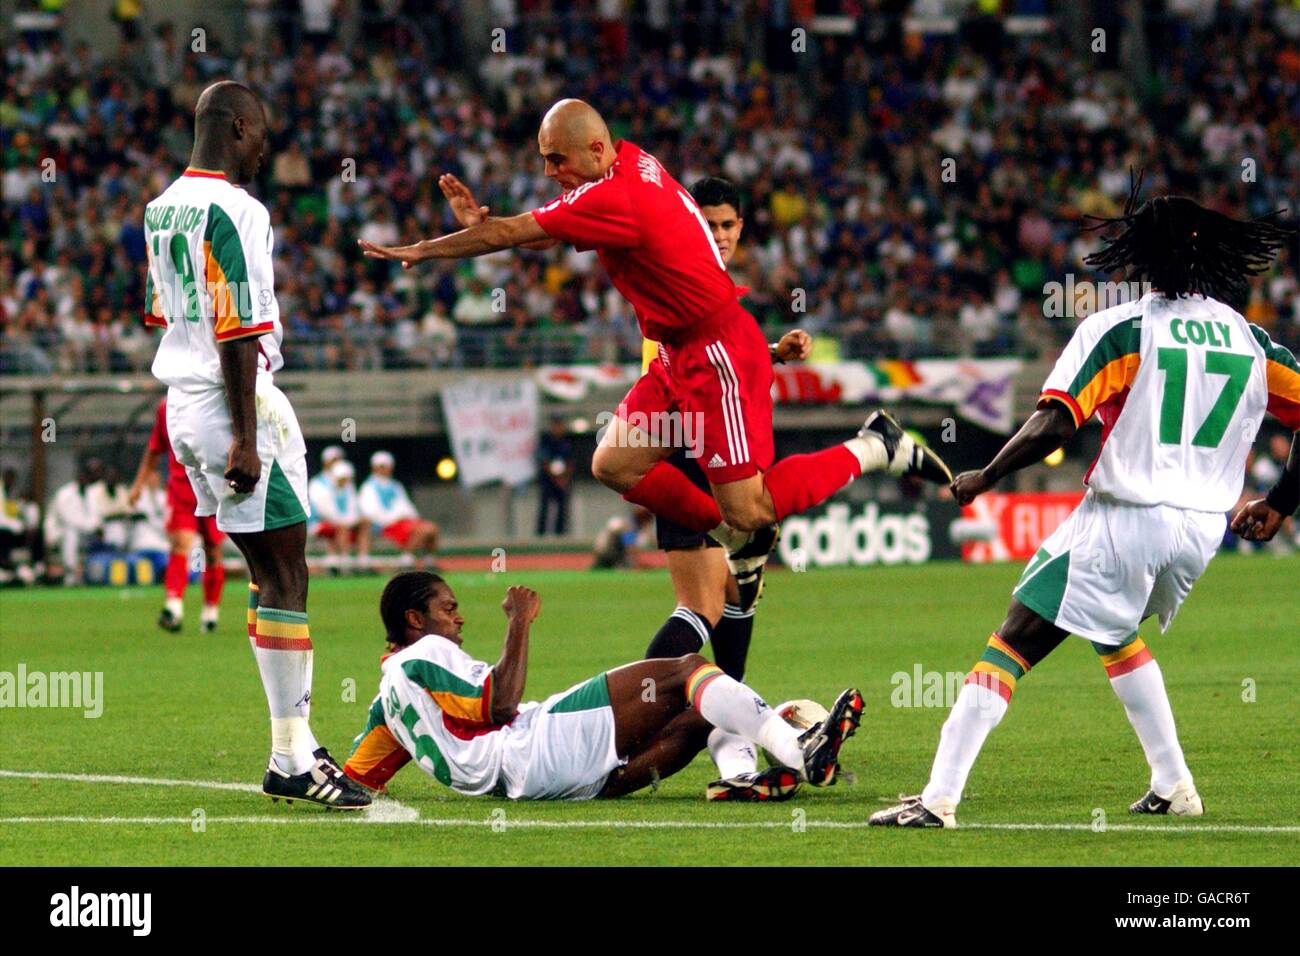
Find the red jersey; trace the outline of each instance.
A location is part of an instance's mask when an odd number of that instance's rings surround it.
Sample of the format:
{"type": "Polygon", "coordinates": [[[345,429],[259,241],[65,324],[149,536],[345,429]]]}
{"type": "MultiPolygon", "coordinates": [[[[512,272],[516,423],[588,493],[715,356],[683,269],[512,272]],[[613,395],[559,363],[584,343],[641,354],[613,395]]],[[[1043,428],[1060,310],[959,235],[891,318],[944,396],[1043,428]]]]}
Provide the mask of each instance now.
{"type": "Polygon", "coordinates": [[[148,450],[156,454],[161,454],[165,451],[168,463],[167,479],[169,492],[178,491],[187,497],[192,497],[193,493],[184,467],[177,459],[171,445],[168,434],[166,416],[166,402],[164,398],[159,404],[156,412],[155,423],[148,444],[148,450]]]}
{"type": "Polygon", "coordinates": [[[547,235],[573,245],[580,250],[595,249],[613,285],[633,305],[644,337],[672,345],[689,340],[744,312],[709,229],[693,198],[652,156],[626,140],[617,144],[615,161],[602,178],[579,187],[531,213],[547,235]]]}

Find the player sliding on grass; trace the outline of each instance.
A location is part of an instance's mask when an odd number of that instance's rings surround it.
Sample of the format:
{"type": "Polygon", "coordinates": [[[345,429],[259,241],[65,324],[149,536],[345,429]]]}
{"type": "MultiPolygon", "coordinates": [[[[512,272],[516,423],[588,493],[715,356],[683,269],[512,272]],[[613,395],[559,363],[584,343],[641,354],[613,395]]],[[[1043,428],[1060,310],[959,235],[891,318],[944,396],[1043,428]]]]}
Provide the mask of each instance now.
{"type": "Polygon", "coordinates": [[[684,768],[703,747],[713,726],[724,728],[767,750],[781,765],[766,771],[776,790],[792,790],[801,778],[819,787],[835,783],[839,748],[858,726],[864,701],[855,689],[844,690],[822,723],[800,733],[750,689],[698,655],[633,663],[606,672],[539,702],[522,703],[528,660],[529,630],[541,607],[538,595],[525,587],[510,587],[502,604],[508,623],[502,655],[494,666],[474,659],[461,649],[463,621],[454,592],[441,577],[428,572],[410,571],[397,574],[385,587],[379,606],[390,651],[383,659],[380,689],[345,769],[349,777],[378,790],[411,758],[432,777],[460,793],[522,799],[582,799],[621,796],[643,788],[684,768]]]}
{"type": "Polygon", "coordinates": [[[291,405],[271,379],[281,365],[282,330],[274,291],[271,226],[267,209],[238,185],[253,180],[263,156],[267,126],[262,102],[244,85],[226,80],[206,88],[195,107],[195,145],[187,171],[145,208],[145,231],[148,254],[147,322],[165,328],[151,371],[167,386],[167,429],[175,456],[185,468],[197,501],[196,516],[216,516],[216,526],[231,537],[247,561],[251,580],[248,632],[270,709],[272,752],[262,787],[266,795],[352,809],[369,805],[369,795],[350,780],[315,739],[309,725],[313,652],[306,617],[307,571],[305,556],[307,477],[304,440],[291,405]]]}
{"type": "MultiPolygon", "coordinates": [[[[1082,322],[1049,376],[1034,414],[985,469],[958,474],[952,491],[964,505],[1007,476],[1055,451],[1096,412],[1103,424],[1102,449],[1085,479],[1089,489],[1082,503],[1042,546],[1020,577],[1006,618],[971,672],[942,730],[929,781],[923,792],[870,817],[872,825],[952,828],[965,783],[986,737],[1003,717],[1018,681],[1072,633],[1091,641],[1130,720],[1151,768],[1150,790],[1129,808],[1134,813],[1200,816],[1204,809],[1181,749],[1160,669],[1136,631],[1141,621],[1155,614],[1164,631],[1225,536],[1225,516],[1242,492],[1245,460],[1266,410],[1293,430],[1300,430],[1300,366],[1293,355],[1223,302],[1244,302],[1247,276],[1265,271],[1275,252],[1296,234],[1276,223],[1278,213],[1243,223],[1178,196],[1154,198],[1135,210],[1141,179],[1137,179],[1122,218],[1102,221],[1124,227],[1112,244],[1086,261],[1101,270],[1131,269],[1130,279],[1149,281],[1154,290],[1137,301],[1098,312],[1082,322]]],[[[1286,471],[1267,498],[1245,504],[1232,523],[1234,531],[1254,540],[1268,539],[1300,503],[1300,453],[1294,438],[1286,471]]]]}
{"type": "Polygon", "coordinates": [[[537,138],[546,174],[562,188],[563,196],[533,211],[502,219],[487,218],[471,227],[443,237],[392,248],[359,241],[365,255],[412,265],[430,258],[463,258],[514,247],[545,248],[562,240],[581,250],[596,249],[613,285],[633,304],[643,336],[661,343],[660,357],[630,390],[600,442],[591,463],[594,476],[628,500],[696,531],[709,533],[728,549],[742,608],[751,607],[760,592],[762,567],[776,542],[779,520],[826,500],[858,476],[869,471],[912,472],[945,484],[952,478],[945,464],[929,450],[919,446],[885,413],[873,412],[855,438],[816,453],[794,456],[773,463],[771,368],[768,346],[756,322],[736,300],[736,290],[697,204],[654,157],[625,140],[615,144],[602,117],[585,102],[570,99],[558,102],[545,114],[537,138]],[[674,414],[698,435],[695,444],[712,492],[705,493],[665,460],[680,444],[646,432],[637,422],[661,423],[674,414]]]}

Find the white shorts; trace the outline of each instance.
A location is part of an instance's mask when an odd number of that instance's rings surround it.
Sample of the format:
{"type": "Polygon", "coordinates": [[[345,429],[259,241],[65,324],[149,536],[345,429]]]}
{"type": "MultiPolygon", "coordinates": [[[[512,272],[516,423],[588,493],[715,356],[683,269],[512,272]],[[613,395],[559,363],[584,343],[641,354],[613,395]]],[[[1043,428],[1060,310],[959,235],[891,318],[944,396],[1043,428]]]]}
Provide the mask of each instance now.
{"type": "Polygon", "coordinates": [[[1103,645],[1119,645],[1135,632],[1143,619],[1156,614],[1164,631],[1217,550],[1226,529],[1225,514],[1188,510],[1166,505],[1147,506],[1124,503],[1089,491],[1079,506],[1044,543],[1024,571],[1012,594],[1019,602],[1062,629],[1103,645]]]}
{"type": "Polygon", "coordinates": [[[541,704],[522,712],[510,726],[505,739],[499,789],[511,800],[589,800],[599,794],[611,772],[626,762],[617,755],[613,710],[610,704],[606,677],[604,673],[552,696],[541,704]]]}
{"type": "Polygon", "coordinates": [[[217,527],[224,532],[244,533],[274,530],[307,520],[308,514],[306,447],[296,416],[285,394],[259,374],[256,393],[257,447],[262,466],[259,482],[250,494],[235,494],[225,476],[232,439],[231,420],[223,388],[191,393],[169,388],[167,403],[167,423],[171,444],[178,460],[184,465],[197,499],[196,516],[216,516],[217,527]]]}

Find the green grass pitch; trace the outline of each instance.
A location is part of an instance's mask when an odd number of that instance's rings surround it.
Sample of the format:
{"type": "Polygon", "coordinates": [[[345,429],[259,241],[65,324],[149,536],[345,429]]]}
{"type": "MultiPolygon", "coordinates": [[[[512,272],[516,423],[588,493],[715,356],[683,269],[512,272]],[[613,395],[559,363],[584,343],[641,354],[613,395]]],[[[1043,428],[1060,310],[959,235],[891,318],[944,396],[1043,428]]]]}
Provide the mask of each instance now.
{"type": "MultiPolygon", "coordinates": [[[[868,701],[863,726],[842,754],[857,783],[803,793],[779,805],[707,805],[702,794],[713,770],[705,754],[657,789],[616,802],[524,804],[454,795],[410,765],[393,780],[390,805],[371,819],[276,803],[244,790],[32,777],[40,772],[258,785],[270,743],[264,699],[244,631],[244,587],[231,582],[218,635],[200,638],[193,613],[182,636],[156,630],[160,589],[6,592],[0,596],[0,671],[103,671],[103,714],[95,720],[69,709],[0,709],[0,859],[9,864],[283,864],[303,857],[359,864],[771,864],[1293,865],[1300,861],[1295,795],[1300,773],[1300,654],[1295,617],[1300,558],[1223,556],[1215,560],[1166,637],[1149,621],[1142,630],[1165,675],[1186,753],[1208,810],[1200,820],[1129,817],[1125,807],[1146,790],[1147,769],[1138,744],[1089,644],[1072,638],[1021,682],[1005,721],[991,737],[970,779],[957,833],[864,829],[865,816],[901,791],[915,792],[925,781],[946,706],[898,707],[896,674],[964,672],[977,658],[990,631],[999,624],[1020,567],[954,564],[773,574],[758,613],[748,681],[771,701],[808,696],[828,703],[845,685],[858,685],[868,701]]],[[[672,604],[666,573],[553,572],[454,575],[466,620],[466,649],[479,659],[496,660],[505,622],[498,604],[508,583],[530,584],[542,594],[542,613],[533,630],[527,698],[538,699],[602,670],[638,658],[672,604]]],[[[316,649],[313,724],[320,739],[342,760],[376,690],[381,642],[376,606],[382,578],[313,581],[309,610],[316,649]]]]}

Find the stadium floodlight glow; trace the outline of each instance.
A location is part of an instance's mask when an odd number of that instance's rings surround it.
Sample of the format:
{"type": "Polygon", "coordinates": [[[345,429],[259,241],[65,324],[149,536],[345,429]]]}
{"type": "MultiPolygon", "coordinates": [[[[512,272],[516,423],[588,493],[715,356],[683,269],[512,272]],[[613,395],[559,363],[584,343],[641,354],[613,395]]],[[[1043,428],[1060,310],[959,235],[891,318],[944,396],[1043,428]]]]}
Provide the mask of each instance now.
{"type": "Polygon", "coordinates": [[[435,470],[437,477],[445,481],[449,481],[455,478],[457,471],[456,461],[450,457],[443,457],[437,464],[435,470]]]}

